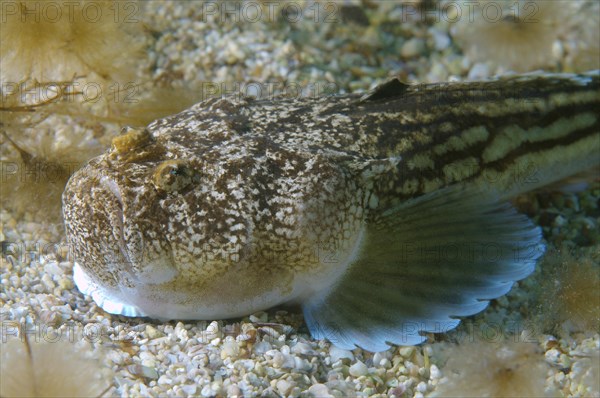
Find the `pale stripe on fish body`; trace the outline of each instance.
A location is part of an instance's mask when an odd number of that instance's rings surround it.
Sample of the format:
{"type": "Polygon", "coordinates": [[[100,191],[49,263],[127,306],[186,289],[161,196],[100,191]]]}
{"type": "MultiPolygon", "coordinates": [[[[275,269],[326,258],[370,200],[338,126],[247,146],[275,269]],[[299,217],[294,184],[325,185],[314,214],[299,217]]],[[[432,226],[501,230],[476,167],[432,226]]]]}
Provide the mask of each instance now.
{"type": "Polygon", "coordinates": [[[516,195],[584,173],[600,165],[599,78],[597,71],[584,74],[536,74],[499,78],[492,81],[409,86],[393,80],[362,96],[355,94],[315,98],[260,100],[228,97],[208,99],[183,112],[151,123],[146,129],[129,129],[114,139],[112,148],[72,176],[63,196],[66,233],[75,256],[74,278],[78,287],[108,312],[165,319],[212,319],[242,316],[286,302],[300,302],[311,334],[345,348],[361,347],[373,351],[385,350],[389,344],[419,344],[428,332],[444,332],[457,326],[460,317],[480,312],[493,299],[507,293],[515,282],[529,275],[544,250],[540,229],[513,208],[507,200],[516,195]]]}

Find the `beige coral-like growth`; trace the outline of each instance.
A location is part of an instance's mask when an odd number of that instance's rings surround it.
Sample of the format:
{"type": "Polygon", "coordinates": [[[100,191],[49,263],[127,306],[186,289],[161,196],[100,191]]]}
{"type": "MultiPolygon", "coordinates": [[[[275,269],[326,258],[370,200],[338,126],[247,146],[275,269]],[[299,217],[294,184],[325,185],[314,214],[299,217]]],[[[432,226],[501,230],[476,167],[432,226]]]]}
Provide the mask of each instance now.
{"type": "Polygon", "coordinates": [[[433,397],[517,397],[519,398],[556,396],[552,391],[547,391],[545,381],[548,376],[549,366],[545,361],[543,353],[539,352],[537,344],[526,342],[505,342],[501,343],[478,340],[478,341],[460,344],[449,349],[447,354],[449,358],[445,366],[441,367],[444,377],[440,382],[433,397]]]}
{"type": "Polygon", "coordinates": [[[600,69],[600,2],[596,0],[581,0],[581,5],[577,14],[574,19],[574,29],[568,33],[565,45],[566,55],[566,70],[574,72],[582,72],[592,70],[600,69]]]}
{"type": "Polygon", "coordinates": [[[113,385],[111,371],[103,366],[99,358],[90,357],[89,343],[86,351],[77,347],[78,345],[70,341],[39,338],[29,338],[23,333],[23,339],[5,335],[0,343],[1,354],[0,373],[0,396],[5,398],[12,397],[100,397],[109,392],[113,385]]]}
{"type": "Polygon", "coordinates": [[[76,2],[39,0],[35,1],[12,1],[2,0],[0,6],[0,35],[2,42],[0,49],[0,80],[4,83],[10,82],[14,83],[29,79],[42,82],[59,81],[69,81],[78,76],[86,76],[89,80],[100,79],[125,82],[135,76],[137,59],[133,55],[140,52],[143,41],[139,40],[141,25],[135,12],[137,3],[131,2],[85,0],[76,2]],[[130,11],[120,4],[127,4],[130,11]]]}
{"type": "Polygon", "coordinates": [[[560,0],[556,1],[524,0],[485,0],[476,2],[461,2],[461,12],[451,30],[454,39],[472,62],[487,62],[494,66],[519,72],[529,71],[538,68],[551,67],[558,62],[558,57],[554,52],[554,48],[561,35],[570,28],[571,21],[578,9],[576,2],[560,0]]]}
{"type": "Polygon", "coordinates": [[[562,329],[593,332],[600,333],[600,268],[595,260],[585,257],[577,257],[566,251],[561,252],[555,252],[545,257],[542,265],[543,279],[540,285],[539,306],[541,326],[548,332],[556,332],[562,329]]]}

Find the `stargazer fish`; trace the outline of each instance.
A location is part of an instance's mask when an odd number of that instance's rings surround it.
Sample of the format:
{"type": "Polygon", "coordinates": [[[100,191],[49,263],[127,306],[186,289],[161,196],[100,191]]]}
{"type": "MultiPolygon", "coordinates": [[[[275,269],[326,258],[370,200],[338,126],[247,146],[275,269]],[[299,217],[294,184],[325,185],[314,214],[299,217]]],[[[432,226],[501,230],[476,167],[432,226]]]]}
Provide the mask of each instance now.
{"type": "Polygon", "coordinates": [[[366,94],[271,100],[229,97],[207,99],[178,114],[154,121],[144,129],[127,128],[113,140],[112,148],[72,175],[63,196],[66,237],[74,255],[74,280],[79,289],[109,313],[163,319],[217,319],[239,317],[283,303],[300,303],[313,338],[326,338],[341,348],[388,349],[390,344],[407,345],[424,342],[426,333],[445,332],[459,325],[459,318],[480,312],[494,299],[507,293],[514,283],[528,276],[545,250],[540,229],[509,203],[514,196],[577,175],[600,164],[600,102],[599,71],[582,74],[534,74],[499,78],[484,82],[408,85],[392,80],[366,94]]]}

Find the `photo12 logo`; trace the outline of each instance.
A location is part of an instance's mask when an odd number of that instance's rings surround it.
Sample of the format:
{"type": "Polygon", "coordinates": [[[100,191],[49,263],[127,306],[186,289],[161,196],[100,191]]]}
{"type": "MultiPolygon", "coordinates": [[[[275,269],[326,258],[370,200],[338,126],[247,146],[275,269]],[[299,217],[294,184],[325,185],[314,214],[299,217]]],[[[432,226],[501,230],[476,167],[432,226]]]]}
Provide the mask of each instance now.
{"type": "Polygon", "coordinates": [[[132,1],[114,1],[109,3],[93,1],[6,1],[2,0],[0,7],[0,21],[3,23],[11,22],[32,23],[51,23],[83,21],[90,23],[97,23],[101,21],[111,21],[115,23],[138,23],[141,21],[136,17],[139,13],[139,6],[138,2],[132,1]]]}
{"type": "Polygon", "coordinates": [[[55,254],[60,253],[60,257],[65,257],[64,260],[71,261],[74,259],[71,246],[63,242],[45,242],[3,241],[2,244],[2,251],[3,257],[10,261],[17,261],[26,264],[30,262],[42,262],[43,259],[55,254]]]}
{"type": "Polygon", "coordinates": [[[200,4],[202,20],[204,22],[211,20],[251,23],[262,22],[274,22],[282,20],[288,23],[297,23],[301,21],[320,23],[336,23],[340,22],[339,14],[340,2],[304,2],[282,1],[243,1],[239,2],[227,1],[207,1],[200,4]]]}
{"type": "Polygon", "coordinates": [[[134,339],[139,333],[133,328],[126,325],[118,325],[114,327],[108,326],[101,323],[89,323],[84,326],[78,325],[74,323],[64,323],[58,329],[40,322],[35,322],[31,323],[8,320],[0,322],[0,344],[5,344],[11,339],[20,339],[23,343],[26,339],[30,342],[39,343],[56,343],[60,341],[74,343],[84,340],[91,343],[95,343],[103,340],[122,341],[129,341],[134,339]]]}
{"type": "Polygon", "coordinates": [[[43,84],[36,84],[32,85],[28,82],[3,82],[0,86],[0,97],[4,101],[9,98],[15,99],[22,106],[29,106],[39,104],[44,104],[59,100],[63,102],[70,102],[95,103],[101,100],[116,103],[134,104],[139,102],[139,85],[135,82],[128,82],[124,83],[114,82],[110,83],[89,81],[83,82],[75,80],[66,82],[47,82],[43,84]]]}
{"type": "Polygon", "coordinates": [[[231,83],[223,82],[202,82],[200,88],[203,100],[217,96],[234,98],[238,100],[246,98],[262,99],[266,99],[270,100],[278,98],[296,99],[299,98],[315,98],[339,92],[339,87],[333,82],[313,82],[302,84],[295,82],[281,82],[277,81],[271,82],[249,82],[245,83],[235,82],[231,83]]]}
{"type": "Polygon", "coordinates": [[[462,20],[466,20],[470,23],[480,19],[490,23],[496,23],[502,20],[517,20],[524,23],[536,23],[540,21],[536,18],[539,10],[539,5],[534,1],[515,1],[511,2],[464,0],[465,1],[435,2],[431,2],[429,7],[423,7],[420,2],[402,2],[401,7],[402,22],[406,22],[412,20],[419,20],[422,22],[429,20],[436,22],[444,21],[451,23],[456,23],[462,20]]]}
{"type": "Polygon", "coordinates": [[[62,183],[71,175],[83,165],[78,162],[60,162],[38,161],[33,160],[26,162],[0,161],[1,181],[4,184],[22,183],[31,184],[37,184],[41,183],[46,184],[55,184],[62,183]]]}

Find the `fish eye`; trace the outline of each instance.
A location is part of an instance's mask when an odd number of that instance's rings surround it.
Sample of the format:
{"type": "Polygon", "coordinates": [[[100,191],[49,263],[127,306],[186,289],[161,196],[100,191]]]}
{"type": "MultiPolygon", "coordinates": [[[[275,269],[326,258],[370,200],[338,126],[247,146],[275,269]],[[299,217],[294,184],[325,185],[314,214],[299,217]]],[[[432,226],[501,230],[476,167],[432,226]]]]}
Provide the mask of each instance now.
{"type": "Polygon", "coordinates": [[[193,179],[193,172],[187,164],[187,162],[180,160],[169,160],[161,163],[155,170],[153,176],[153,183],[157,190],[167,192],[173,192],[181,190],[185,188],[191,184],[193,179]]]}

